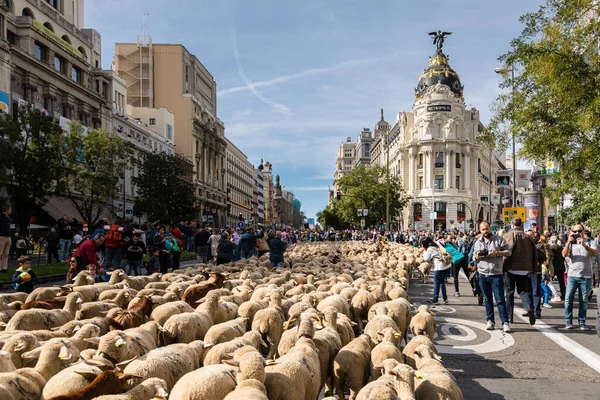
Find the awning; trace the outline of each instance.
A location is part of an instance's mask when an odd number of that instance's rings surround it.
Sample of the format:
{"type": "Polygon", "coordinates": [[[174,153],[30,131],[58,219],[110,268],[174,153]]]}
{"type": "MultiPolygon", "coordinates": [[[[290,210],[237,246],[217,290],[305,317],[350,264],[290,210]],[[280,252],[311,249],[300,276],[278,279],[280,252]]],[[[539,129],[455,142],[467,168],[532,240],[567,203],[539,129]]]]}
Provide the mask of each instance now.
{"type": "Polygon", "coordinates": [[[28,227],[28,229],[51,229],[49,228],[51,227],[42,225],[34,224],[30,224],[28,227]]]}
{"type": "Polygon", "coordinates": [[[52,217],[57,220],[61,218],[65,215],[70,215],[76,219],[81,220],[82,219],[77,210],[69,199],[57,197],[52,197],[42,208],[52,217]]]}

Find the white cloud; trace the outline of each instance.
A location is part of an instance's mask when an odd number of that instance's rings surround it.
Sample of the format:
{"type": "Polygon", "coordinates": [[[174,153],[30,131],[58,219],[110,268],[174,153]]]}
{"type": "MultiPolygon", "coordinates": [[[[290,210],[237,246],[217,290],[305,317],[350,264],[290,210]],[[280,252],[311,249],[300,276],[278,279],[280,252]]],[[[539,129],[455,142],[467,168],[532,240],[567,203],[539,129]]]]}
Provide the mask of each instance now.
{"type": "Polygon", "coordinates": [[[296,192],[317,191],[326,191],[328,190],[328,186],[308,186],[304,187],[293,187],[287,188],[287,187],[284,189],[292,192],[296,192]]]}

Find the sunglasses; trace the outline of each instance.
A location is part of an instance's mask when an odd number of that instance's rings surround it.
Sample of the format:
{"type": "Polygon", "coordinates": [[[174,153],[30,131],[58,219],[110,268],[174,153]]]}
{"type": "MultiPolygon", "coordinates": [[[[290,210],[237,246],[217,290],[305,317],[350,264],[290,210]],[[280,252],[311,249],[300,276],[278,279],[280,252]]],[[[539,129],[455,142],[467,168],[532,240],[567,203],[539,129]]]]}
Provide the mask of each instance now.
{"type": "Polygon", "coordinates": [[[580,230],[573,230],[573,233],[581,233],[584,231],[580,230]]]}

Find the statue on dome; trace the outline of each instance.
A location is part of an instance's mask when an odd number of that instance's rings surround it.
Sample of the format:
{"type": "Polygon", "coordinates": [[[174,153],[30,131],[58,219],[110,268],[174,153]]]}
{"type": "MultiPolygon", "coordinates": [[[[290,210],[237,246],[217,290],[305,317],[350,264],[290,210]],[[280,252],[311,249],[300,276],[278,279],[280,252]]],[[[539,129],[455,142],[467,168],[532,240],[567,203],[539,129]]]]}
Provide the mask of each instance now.
{"type": "Polygon", "coordinates": [[[437,49],[441,51],[442,50],[444,41],[446,36],[448,36],[452,34],[452,32],[443,32],[439,30],[436,32],[431,32],[427,34],[433,37],[433,45],[437,45],[437,49]]]}

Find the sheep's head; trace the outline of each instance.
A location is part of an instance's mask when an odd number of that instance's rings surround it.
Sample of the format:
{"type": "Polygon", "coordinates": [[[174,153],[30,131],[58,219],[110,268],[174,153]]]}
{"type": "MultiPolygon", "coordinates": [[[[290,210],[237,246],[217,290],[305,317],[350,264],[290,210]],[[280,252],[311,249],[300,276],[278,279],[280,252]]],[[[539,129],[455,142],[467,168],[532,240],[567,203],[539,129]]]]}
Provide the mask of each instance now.
{"type": "Polygon", "coordinates": [[[267,363],[260,353],[254,350],[248,351],[241,355],[238,355],[237,350],[233,356],[233,360],[224,360],[223,362],[226,364],[238,367],[239,371],[236,379],[238,384],[249,379],[255,379],[263,383],[265,380],[265,366],[267,363]]]}
{"type": "Polygon", "coordinates": [[[400,333],[399,333],[394,329],[390,327],[388,327],[377,333],[378,338],[380,342],[384,342],[391,343],[397,346],[398,346],[402,337],[400,333]]]}
{"type": "Polygon", "coordinates": [[[390,358],[381,362],[379,366],[374,366],[374,370],[375,369],[381,370],[383,374],[391,374],[391,372],[396,366],[400,364],[399,360],[394,359],[390,358]]]}
{"type": "Polygon", "coordinates": [[[308,338],[313,339],[315,332],[315,320],[313,317],[313,313],[304,313],[300,315],[300,324],[299,322],[296,338],[308,338]]]}
{"type": "Polygon", "coordinates": [[[423,344],[417,347],[414,351],[414,356],[415,362],[418,368],[424,363],[434,360],[437,362],[441,362],[441,356],[437,355],[430,345],[423,344]]]}

